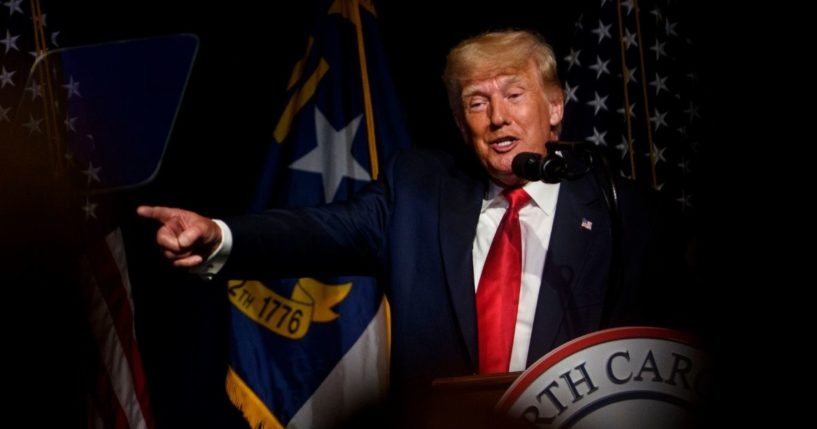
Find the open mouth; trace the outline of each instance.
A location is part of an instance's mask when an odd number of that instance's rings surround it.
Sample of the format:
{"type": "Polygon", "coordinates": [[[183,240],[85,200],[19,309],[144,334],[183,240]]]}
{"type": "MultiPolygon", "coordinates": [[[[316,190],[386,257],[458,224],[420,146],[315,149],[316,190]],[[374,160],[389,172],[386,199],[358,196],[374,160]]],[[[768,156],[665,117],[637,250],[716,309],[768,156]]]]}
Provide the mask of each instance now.
{"type": "Polygon", "coordinates": [[[490,142],[490,145],[494,151],[502,153],[510,151],[514,148],[518,140],[511,136],[501,137],[490,142]]]}

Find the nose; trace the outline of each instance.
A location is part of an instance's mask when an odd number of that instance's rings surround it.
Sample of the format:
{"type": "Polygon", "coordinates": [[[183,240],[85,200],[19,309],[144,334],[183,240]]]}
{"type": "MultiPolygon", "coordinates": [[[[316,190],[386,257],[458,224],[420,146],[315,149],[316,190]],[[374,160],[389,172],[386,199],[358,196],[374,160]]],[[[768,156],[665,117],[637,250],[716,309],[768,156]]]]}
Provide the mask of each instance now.
{"type": "Polygon", "coordinates": [[[491,103],[490,114],[490,118],[492,126],[499,127],[509,124],[508,116],[507,111],[502,100],[493,100],[491,103]]]}

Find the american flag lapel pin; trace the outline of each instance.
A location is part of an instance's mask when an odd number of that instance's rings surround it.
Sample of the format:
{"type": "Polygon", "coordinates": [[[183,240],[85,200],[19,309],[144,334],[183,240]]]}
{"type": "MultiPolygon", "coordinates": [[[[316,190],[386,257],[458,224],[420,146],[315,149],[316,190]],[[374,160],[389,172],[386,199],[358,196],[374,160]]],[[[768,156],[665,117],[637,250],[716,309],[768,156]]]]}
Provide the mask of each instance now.
{"type": "Polygon", "coordinates": [[[589,231],[592,230],[592,222],[589,220],[585,218],[582,218],[581,224],[581,228],[585,229],[589,231]]]}

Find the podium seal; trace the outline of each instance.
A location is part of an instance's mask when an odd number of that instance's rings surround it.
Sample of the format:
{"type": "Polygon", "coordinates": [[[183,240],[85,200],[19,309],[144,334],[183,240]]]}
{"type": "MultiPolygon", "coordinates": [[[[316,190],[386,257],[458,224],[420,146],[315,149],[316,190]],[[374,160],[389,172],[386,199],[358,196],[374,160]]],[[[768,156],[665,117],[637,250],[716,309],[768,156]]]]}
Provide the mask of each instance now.
{"type": "Polygon", "coordinates": [[[555,349],[536,362],[511,385],[499,401],[497,408],[499,412],[542,428],[681,428],[693,425],[698,407],[705,394],[709,371],[705,354],[697,347],[694,338],[681,332],[663,328],[645,327],[622,327],[595,332],[575,339],[555,349]]]}

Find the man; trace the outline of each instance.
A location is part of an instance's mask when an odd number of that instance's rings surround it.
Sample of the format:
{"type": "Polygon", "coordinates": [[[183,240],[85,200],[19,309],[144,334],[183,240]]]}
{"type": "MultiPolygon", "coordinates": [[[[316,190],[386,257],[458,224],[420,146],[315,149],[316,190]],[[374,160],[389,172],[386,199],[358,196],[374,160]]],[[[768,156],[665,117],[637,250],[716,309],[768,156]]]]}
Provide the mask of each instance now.
{"type": "MultiPolygon", "coordinates": [[[[379,179],[347,203],[291,210],[278,210],[217,221],[180,209],[142,206],[137,213],[162,222],[156,240],[176,266],[248,277],[258,273],[290,276],[371,274],[383,279],[392,309],[392,387],[425,389],[437,377],[522,370],[553,348],[574,337],[602,328],[599,323],[606,295],[612,254],[610,220],[598,187],[590,176],[559,184],[528,182],[512,174],[512,160],[521,152],[546,153],[545,142],[556,139],[563,112],[564,100],[552,50],[538,35],[524,31],[490,32],[464,41],[450,52],[444,76],[454,117],[465,140],[470,143],[478,163],[435,152],[406,151],[393,159],[379,179]],[[499,238],[508,229],[510,259],[496,259],[499,238]],[[512,214],[508,208],[511,195],[522,195],[512,214]]],[[[615,323],[637,321],[634,311],[639,286],[650,283],[649,265],[652,213],[625,192],[621,196],[623,219],[623,288],[613,319],[615,323]]]]}

